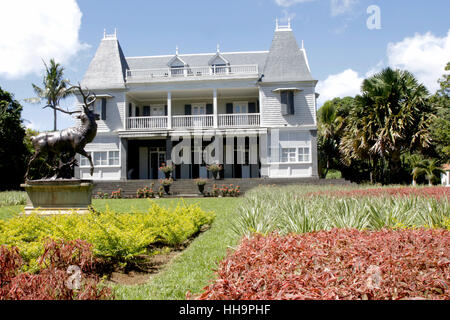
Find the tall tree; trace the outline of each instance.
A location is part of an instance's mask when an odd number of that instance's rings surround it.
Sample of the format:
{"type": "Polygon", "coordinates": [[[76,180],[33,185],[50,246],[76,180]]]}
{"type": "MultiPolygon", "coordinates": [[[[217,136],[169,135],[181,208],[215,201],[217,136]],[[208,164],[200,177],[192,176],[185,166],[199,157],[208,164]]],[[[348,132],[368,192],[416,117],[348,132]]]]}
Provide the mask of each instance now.
{"type": "Polygon", "coordinates": [[[350,114],[346,133],[341,141],[340,148],[345,160],[358,159],[369,159],[372,168],[382,160],[390,170],[391,178],[390,182],[400,182],[401,160],[401,154],[408,151],[421,150],[430,146],[430,132],[429,127],[433,118],[432,110],[428,101],[428,91],[423,85],[419,83],[410,72],[387,68],[362,82],[362,94],[355,97],[355,105],[350,114]]]}
{"type": "Polygon", "coordinates": [[[13,97],[9,92],[3,91],[0,87],[0,190],[17,189],[23,180],[26,166],[26,159],[29,154],[24,142],[25,130],[22,125],[21,115],[22,107],[13,97]]]}
{"type": "MultiPolygon", "coordinates": [[[[434,148],[434,152],[433,156],[439,159],[443,163],[450,163],[450,73],[447,73],[439,80],[440,88],[431,98],[431,102],[435,110],[437,116],[434,120],[430,128],[431,132],[432,143],[434,148]]],[[[445,70],[450,72],[450,61],[446,66],[445,70]]]]}
{"type": "Polygon", "coordinates": [[[57,131],[57,110],[59,106],[60,100],[66,97],[72,93],[67,89],[69,84],[68,80],[63,79],[64,69],[59,63],[56,63],[54,59],[51,59],[49,67],[44,61],[46,71],[43,80],[43,85],[44,86],[40,87],[35,84],[31,84],[38,98],[31,98],[26,100],[33,103],[40,103],[45,101],[46,105],[43,107],[45,108],[49,107],[53,109],[54,113],[54,130],[57,131]]]}

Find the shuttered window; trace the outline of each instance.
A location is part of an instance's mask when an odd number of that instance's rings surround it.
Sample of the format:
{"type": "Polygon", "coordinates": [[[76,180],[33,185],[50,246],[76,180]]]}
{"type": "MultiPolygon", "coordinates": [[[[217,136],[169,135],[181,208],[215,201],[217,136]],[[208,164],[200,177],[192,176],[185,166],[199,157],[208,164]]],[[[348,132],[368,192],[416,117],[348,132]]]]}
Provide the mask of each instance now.
{"type": "Polygon", "coordinates": [[[294,92],[292,91],[282,91],[280,92],[281,100],[281,111],[282,115],[291,115],[295,113],[294,98],[294,92]]]}
{"type": "Polygon", "coordinates": [[[106,120],[106,98],[102,98],[101,101],[101,120],[106,120]]]}

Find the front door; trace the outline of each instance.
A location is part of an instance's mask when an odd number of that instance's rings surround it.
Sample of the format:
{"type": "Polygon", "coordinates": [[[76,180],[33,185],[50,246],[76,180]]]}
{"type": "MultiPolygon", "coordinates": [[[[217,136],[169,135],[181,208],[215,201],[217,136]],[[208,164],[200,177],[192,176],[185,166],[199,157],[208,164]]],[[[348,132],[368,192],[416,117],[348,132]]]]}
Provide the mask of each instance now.
{"type": "Polygon", "coordinates": [[[150,170],[150,179],[162,179],[165,177],[164,173],[159,170],[160,167],[165,163],[166,159],[166,154],[165,150],[162,149],[164,148],[150,148],[149,158],[150,170]]]}

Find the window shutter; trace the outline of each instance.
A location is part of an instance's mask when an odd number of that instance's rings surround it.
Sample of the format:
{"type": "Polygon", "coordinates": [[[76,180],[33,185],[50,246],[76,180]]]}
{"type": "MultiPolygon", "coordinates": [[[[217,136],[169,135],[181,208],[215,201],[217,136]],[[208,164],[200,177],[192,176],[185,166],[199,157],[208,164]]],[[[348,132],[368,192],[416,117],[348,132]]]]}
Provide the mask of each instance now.
{"type": "Polygon", "coordinates": [[[228,114],[232,114],[233,112],[233,103],[227,103],[226,106],[226,113],[228,114]]]}
{"type": "Polygon", "coordinates": [[[168,114],[168,107],[166,104],[164,107],[164,115],[167,116],[168,114]]]}
{"type": "Polygon", "coordinates": [[[288,91],[288,109],[287,107],[288,114],[293,114],[295,113],[294,100],[294,92],[292,91],[288,91]]]}
{"type": "Polygon", "coordinates": [[[253,102],[249,102],[248,105],[248,112],[251,113],[256,113],[256,104],[253,102]]]}
{"type": "Polygon", "coordinates": [[[128,117],[132,117],[132,103],[129,103],[128,110],[128,117]]]}
{"type": "Polygon", "coordinates": [[[288,102],[287,93],[286,91],[281,91],[280,95],[281,99],[281,114],[284,115],[288,114],[287,105],[288,102]]]}
{"type": "Polygon", "coordinates": [[[144,106],[143,109],[143,116],[150,116],[150,106],[144,106]]]}
{"type": "Polygon", "coordinates": [[[206,114],[213,114],[213,105],[211,104],[206,104],[206,114]]]}
{"type": "Polygon", "coordinates": [[[192,109],[190,104],[186,104],[188,105],[185,105],[185,115],[191,115],[192,113],[192,109]]]}
{"type": "Polygon", "coordinates": [[[138,117],[140,116],[139,107],[136,106],[135,111],[135,116],[138,117]]]}
{"type": "Polygon", "coordinates": [[[101,103],[101,120],[106,120],[106,98],[102,98],[101,103]]]}

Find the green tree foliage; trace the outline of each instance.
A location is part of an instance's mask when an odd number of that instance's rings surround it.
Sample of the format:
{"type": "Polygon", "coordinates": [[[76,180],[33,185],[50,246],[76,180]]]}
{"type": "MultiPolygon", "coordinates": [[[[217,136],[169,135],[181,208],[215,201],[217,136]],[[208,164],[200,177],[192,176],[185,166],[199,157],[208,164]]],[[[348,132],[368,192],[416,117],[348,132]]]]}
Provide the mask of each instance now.
{"type": "Polygon", "coordinates": [[[23,180],[26,166],[26,160],[29,153],[24,143],[25,130],[22,125],[21,114],[23,108],[13,97],[9,92],[3,91],[0,87],[0,190],[18,189],[23,180]]]}
{"type": "Polygon", "coordinates": [[[363,160],[368,159],[371,172],[375,172],[375,167],[382,168],[390,174],[382,174],[384,183],[401,182],[406,177],[402,177],[402,166],[401,155],[406,152],[420,151],[429,147],[431,142],[429,126],[434,118],[428,99],[428,90],[416,80],[414,76],[407,71],[386,69],[365,80],[362,85],[362,94],[355,97],[355,103],[349,114],[348,124],[340,145],[340,149],[343,161],[348,164],[352,159],[363,160]]]}
{"type": "MultiPolygon", "coordinates": [[[[435,110],[437,116],[434,120],[430,128],[431,134],[432,144],[434,148],[434,152],[433,156],[440,160],[441,163],[450,163],[450,75],[448,72],[439,80],[440,88],[431,98],[431,103],[435,110]]],[[[450,72],[450,61],[446,66],[445,70],[450,72]]]]}
{"type": "MultiPolygon", "coordinates": [[[[419,181],[437,182],[441,163],[450,162],[450,105],[449,98],[450,86],[448,73],[440,81],[440,89],[431,97],[426,88],[416,80],[414,76],[407,71],[386,68],[363,82],[360,95],[353,98],[336,98],[325,103],[318,111],[318,133],[319,175],[324,178],[330,169],[341,171],[343,177],[358,182],[365,181],[386,183],[409,183],[419,181]]],[[[450,71],[450,62],[445,69],[450,71]]]]}
{"type": "Polygon", "coordinates": [[[32,84],[34,90],[38,98],[31,98],[26,100],[32,103],[39,103],[45,100],[46,106],[45,104],[44,108],[49,107],[53,109],[54,113],[54,130],[57,131],[57,111],[66,112],[59,108],[60,100],[66,97],[72,93],[67,89],[69,83],[68,80],[63,79],[64,68],[58,63],[56,63],[54,59],[51,59],[49,67],[44,61],[46,71],[45,75],[43,79],[43,85],[42,87],[32,84]]]}

